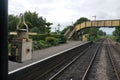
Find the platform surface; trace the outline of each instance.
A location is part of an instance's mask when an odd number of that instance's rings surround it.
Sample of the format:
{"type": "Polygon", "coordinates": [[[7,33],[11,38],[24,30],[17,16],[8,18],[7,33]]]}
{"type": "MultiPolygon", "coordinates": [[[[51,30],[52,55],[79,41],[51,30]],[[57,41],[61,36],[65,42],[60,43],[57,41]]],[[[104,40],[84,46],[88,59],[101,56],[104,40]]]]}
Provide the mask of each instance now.
{"type": "Polygon", "coordinates": [[[8,72],[12,71],[19,68],[27,65],[37,61],[40,60],[41,60],[48,57],[56,54],[60,52],[73,47],[81,44],[85,43],[87,42],[77,41],[68,41],[68,42],[64,44],[60,44],[59,46],[55,46],[43,49],[39,50],[33,51],[33,59],[31,60],[26,61],[22,63],[12,62],[14,61],[8,61],[8,72]]]}

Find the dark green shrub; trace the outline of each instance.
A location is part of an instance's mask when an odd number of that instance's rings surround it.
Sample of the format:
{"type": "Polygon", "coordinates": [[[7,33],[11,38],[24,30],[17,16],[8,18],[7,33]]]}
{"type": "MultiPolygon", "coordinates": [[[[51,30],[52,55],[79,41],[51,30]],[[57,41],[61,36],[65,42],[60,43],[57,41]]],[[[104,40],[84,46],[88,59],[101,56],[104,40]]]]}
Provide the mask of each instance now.
{"type": "Polygon", "coordinates": [[[39,49],[39,46],[38,41],[33,41],[33,49],[35,50],[39,49]]]}
{"type": "Polygon", "coordinates": [[[38,41],[41,48],[45,48],[49,46],[48,45],[44,40],[40,40],[38,41]]]}
{"type": "Polygon", "coordinates": [[[66,43],[67,39],[64,35],[60,34],[51,34],[50,37],[55,37],[56,38],[58,43],[66,43]]]}
{"type": "Polygon", "coordinates": [[[46,37],[45,41],[49,44],[52,45],[56,45],[57,43],[57,39],[53,37],[46,37]]]}
{"type": "Polygon", "coordinates": [[[59,40],[60,43],[65,43],[67,39],[66,38],[64,35],[58,34],[39,34],[37,35],[30,35],[29,37],[34,41],[45,40],[47,36],[48,37],[53,37],[59,40]]]}
{"type": "Polygon", "coordinates": [[[45,40],[45,39],[47,35],[45,34],[40,34],[36,35],[31,35],[28,37],[35,41],[44,40],[45,40]]]}
{"type": "Polygon", "coordinates": [[[33,41],[33,46],[34,50],[40,49],[48,47],[48,45],[44,40],[41,40],[37,41],[33,41]]]}
{"type": "Polygon", "coordinates": [[[64,35],[59,35],[58,39],[58,43],[66,43],[67,39],[64,35]]]}
{"type": "Polygon", "coordinates": [[[47,37],[50,37],[59,38],[60,35],[58,34],[51,34],[47,37]]]}

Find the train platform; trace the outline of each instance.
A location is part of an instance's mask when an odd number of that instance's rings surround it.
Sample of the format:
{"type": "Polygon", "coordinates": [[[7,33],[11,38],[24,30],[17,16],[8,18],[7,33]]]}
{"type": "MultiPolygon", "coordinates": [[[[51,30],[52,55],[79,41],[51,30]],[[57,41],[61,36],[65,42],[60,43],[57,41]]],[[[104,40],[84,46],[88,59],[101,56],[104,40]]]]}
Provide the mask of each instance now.
{"type": "Polygon", "coordinates": [[[87,43],[87,41],[82,42],[84,41],[68,41],[68,42],[64,44],[60,44],[59,46],[55,46],[43,49],[39,50],[33,51],[33,56],[32,60],[30,60],[20,63],[15,62],[11,61],[8,61],[8,72],[15,70],[28,65],[38,61],[40,60],[44,60],[48,58],[49,57],[61,52],[74,47],[84,43],[87,43]]]}

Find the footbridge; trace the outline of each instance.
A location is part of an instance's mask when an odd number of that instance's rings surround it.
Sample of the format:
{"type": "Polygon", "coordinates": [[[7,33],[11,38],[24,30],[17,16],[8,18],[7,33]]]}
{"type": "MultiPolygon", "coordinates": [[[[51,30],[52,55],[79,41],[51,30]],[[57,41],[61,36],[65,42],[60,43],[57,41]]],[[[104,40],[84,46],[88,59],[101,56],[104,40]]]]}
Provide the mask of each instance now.
{"type": "Polygon", "coordinates": [[[70,27],[66,32],[64,35],[67,36],[68,39],[75,38],[76,37],[78,32],[83,29],[85,28],[96,27],[120,27],[120,19],[115,19],[117,20],[99,20],[91,21],[87,21],[77,25],[73,28],[72,26],[72,28],[70,27]]]}

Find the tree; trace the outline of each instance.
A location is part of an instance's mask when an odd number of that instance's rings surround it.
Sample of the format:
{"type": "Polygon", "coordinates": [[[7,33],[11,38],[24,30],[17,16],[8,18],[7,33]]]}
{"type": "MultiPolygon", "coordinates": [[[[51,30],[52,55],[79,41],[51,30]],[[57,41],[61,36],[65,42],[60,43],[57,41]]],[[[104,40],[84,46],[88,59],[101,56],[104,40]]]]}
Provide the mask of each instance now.
{"type": "Polygon", "coordinates": [[[61,34],[65,34],[65,32],[72,26],[68,26],[62,30],[61,33],[61,34]]]}
{"type": "Polygon", "coordinates": [[[46,25],[47,26],[46,29],[46,33],[49,34],[50,33],[50,29],[51,29],[50,25],[54,24],[53,23],[47,22],[46,25]]]}
{"type": "Polygon", "coordinates": [[[114,37],[115,35],[116,41],[120,42],[120,28],[118,27],[116,27],[114,32],[113,33],[114,37]]]}
{"type": "Polygon", "coordinates": [[[25,16],[25,21],[31,23],[31,27],[29,27],[30,31],[34,31],[36,28],[38,29],[37,32],[41,33],[44,32],[44,30],[43,27],[45,27],[45,24],[41,23],[44,22],[43,18],[42,17],[38,17],[38,13],[34,12],[33,13],[29,11],[27,11],[24,13],[24,16],[25,16]],[[33,29],[32,29],[33,28],[33,29]],[[38,31],[39,30],[39,31],[38,31]]]}
{"type": "MultiPolygon", "coordinates": [[[[50,33],[50,28],[51,30],[50,25],[52,25],[52,23],[48,22],[47,21],[45,18],[41,17],[38,16],[38,13],[34,12],[26,11],[24,14],[25,22],[28,26],[29,27],[29,31],[31,32],[44,33],[42,34],[46,33],[50,33]]],[[[9,32],[12,31],[16,31],[17,26],[19,22],[19,16],[9,15],[8,24],[9,28],[9,32]]],[[[20,26],[22,28],[24,28],[25,26],[22,22],[20,26]]]]}
{"type": "Polygon", "coordinates": [[[98,35],[103,36],[107,35],[106,34],[106,32],[104,32],[101,30],[99,30],[98,33],[98,35]]]}
{"type": "Polygon", "coordinates": [[[32,26],[30,27],[30,31],[33,31],[36,30],[36,28],[39,29],[36,31],[40,33],[46,33],[46,31],[51,32],[49,31],[50,30],[50,25],[52,25],[52,23],[49,22],[47,22],[47,20],[45,18],[43,19],[43,17],[40,17],[38,16],[38,13],[34,12],[33,13],[29,11],[26,11],[24,14],[25,16],[26,21],[32,24],[32,26]],[[35,27],[37,27],[35,28],[35,27]],[[33,28],[33,29],[32,28],[33,28]],[[35,29],[34,28],[35,28],[35,29]],[[47,29],[47,30],[46,29],[47,29]],[[38,31],[39,30],[39,31],[38,31]]]}
{"type": "Polygon", "coordinates": [[[118,27],[116,27],[114,32],[113,33],[114,36],[120,36],[120,28],[118,27]]]}
{"type": "Polygon", "coordinates": [[[8,31],[10,32],[14,31],[13,32],[17,30],[17,26],[19,21],[19,17],[17,16],[12,15],[8,15],[8,31]]]}
{"type": "Polygon", "coordinates": [[[91,21],[87,18],[83,17],[80,18],[74,23],[74,27],[75,26],[84,22],[89,21],[91,21]]]}
{"type": "Polygon", "coordinates": [[[38,27],[33,27],[33,28],[29,30],[32,32],[40,33],[40,29],[39,31],[38,27]]]}

